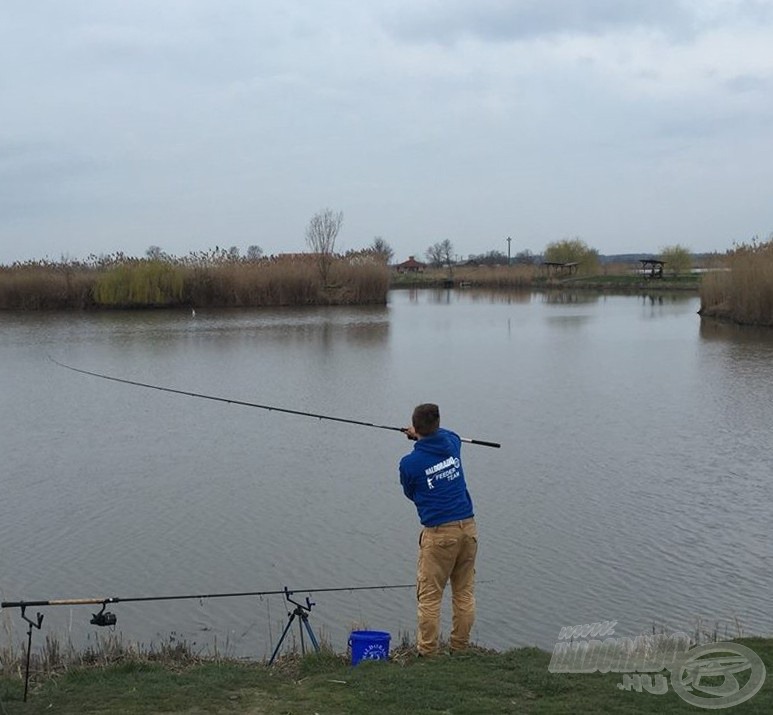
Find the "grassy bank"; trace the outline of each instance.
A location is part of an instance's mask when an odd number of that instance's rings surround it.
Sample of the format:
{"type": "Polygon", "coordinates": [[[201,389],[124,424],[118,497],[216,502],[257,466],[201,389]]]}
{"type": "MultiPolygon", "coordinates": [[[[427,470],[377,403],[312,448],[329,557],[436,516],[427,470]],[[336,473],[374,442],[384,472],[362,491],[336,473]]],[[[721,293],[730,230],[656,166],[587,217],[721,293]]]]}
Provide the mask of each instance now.
{"type": "MultiPolygon", "coordinates": [[[[261,713],[267,715],[283,713],[344,713],[352,715],[378,713],[455,713],[489,715],[496,713],[674,713],[703,712],[680,699],[670,686],[666,695],[621,690],[622,674],[552,674],[547,670],[551,654],[531,647],[500,653],[478,650],[461,655],[442,655],[432,659],[419,659],[406,651],[397,651],[389,662],[364,662],[352,668],[344,656],[328,652],[303,658],[289,656],[270,669],[261,664],[216,660],[200,661],[136,658],[72,669],[60,674],[35,679],[27,705],[22,703],[23,684],[18,676],[0,676],[0,701],[4,715],[51,713],[261,713]]],[[[731,709],[732,713],[768,713],[773,711],[773,677],[752,699],[731,709]]],[[[751,648],[763,661],[769,673],[773,672],[773,639],[745,639],[739,642],[751,648]]]]}
{"type": "Polygon", "coordinates": [[[676,276],[667,276],[661,279],[652,279],[644,278],[638,275],[624,274],[608,274],[567,279],[562,283],[562,287],[602,291],[632,293],[636,293],[657,291],[664,292],[687,291],[698,292],[702,279],[700,274],[688,274],[676,276]]]}
{"type": "Polygon", "coordinates": [[[598,273],[575,275],[547,273],[545,269],[536,265],[514,265],[510,266],[467,266],[455,267],[450,271],[446,268],[428,269],[421,273],[399,274],[393,275],[391,283],[393,288],[449,287],[472,287],[496,289],[566,289],[626,293],[661,291],[698,291],[701,281],[701,274],[668,275],[658,279],[648,279],[634,272],[634,267],[629,265],[603,266],[598,273]]]}
{"type": "Polygon", "coordinates": [[[389,284],[389,269],[366,250],[332,258],[326,284],[322,282],[317,256],[306,254],[256,260],[239,259],[217,252],[178,258],[140,259],[117,256],[95,258],[89,261],[56,263],[41,261],[0,267],[0,308],[17,310],[176,307],[250,307],[306,305],[385,304],[389,284]]]}
{"type": "Polygon", "coordinates": [[[726,270],[708,274],[702,284],[700,292],[701,302],[700,314],[704,316],[722,318],[741,324],[752,325],[773,326],[773,239],[762,243],[754,242],[740,246],[726,258],[726,270]]]}

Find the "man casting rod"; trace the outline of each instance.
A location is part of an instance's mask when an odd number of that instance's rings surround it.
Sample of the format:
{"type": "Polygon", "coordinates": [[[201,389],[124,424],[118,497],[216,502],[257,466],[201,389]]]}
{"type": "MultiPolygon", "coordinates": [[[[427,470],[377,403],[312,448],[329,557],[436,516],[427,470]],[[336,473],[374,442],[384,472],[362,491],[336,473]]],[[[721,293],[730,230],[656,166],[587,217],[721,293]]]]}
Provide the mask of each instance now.
{"type": "MultiPolygon", "coordinates": [[[[337,422],[406,433],[406,428],[384,425],[308,412],[232,399],[214,396],[155,385],[140,382],[107,375],[70,366],[60,362],[49,356],[50,360],[59,366],[75,372],[121,383],[177,394],[261,409],[337,422]]],[[[501,443],[461,437],[461,442],[496,448],[501,448],[501,443]]]]}

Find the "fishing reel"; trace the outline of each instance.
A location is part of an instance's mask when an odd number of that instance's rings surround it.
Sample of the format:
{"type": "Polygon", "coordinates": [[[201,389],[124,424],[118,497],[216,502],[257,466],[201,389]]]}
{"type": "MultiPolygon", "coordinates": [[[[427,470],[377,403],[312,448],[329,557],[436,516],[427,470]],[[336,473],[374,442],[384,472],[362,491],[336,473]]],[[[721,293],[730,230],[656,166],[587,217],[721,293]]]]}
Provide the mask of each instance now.
{"type": "Polygon", "coordinates": [[[115,614],[111,612],[106,612],[105,609],[107,604],[103,603],[101,610],[97,613],[93,614],[90,623],[100,627],[106,627],[115,626],[117,622],[117,618],[115,614]]]}

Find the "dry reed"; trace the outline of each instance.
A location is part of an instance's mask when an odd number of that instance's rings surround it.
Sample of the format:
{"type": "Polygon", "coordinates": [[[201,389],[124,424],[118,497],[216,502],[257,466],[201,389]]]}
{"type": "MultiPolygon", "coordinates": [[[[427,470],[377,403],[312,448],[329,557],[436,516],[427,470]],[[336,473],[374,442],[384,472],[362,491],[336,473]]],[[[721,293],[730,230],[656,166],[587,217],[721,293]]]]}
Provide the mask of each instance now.
{"type": "Polygon", "coordinates": [[[726,257],[724,267],[717,268],[705,274],[701,284],[700,292],[701,304],[700,315],[728,319],[740,324],[773,326],[773,237],[766,242],[753,241],[749,244],[742,244],[726,257]]]}
{"type": "Polygon", "coordinates": [[[540,268],[533,265],[513,265],[511,266],[462,266],[454,269],[453,277],[456,283],[467,283],[474,286],[497,288],[518,288],[532,286],[540,268]]]}
{"type": "Polygon", "coordinates": [[[177,307],[246,307],[350,304],[385,304],[389,284],[388,267],[368,250],[333,257],[326,285],[322,282],[317,255],[299,254],[254,260],[235,258],[218,249],[211,252],[191,255],[184,258],[163,257],[151,259],[130,258],[121,254],[105,257],[91,257],[85,262],[61,262],[39,261],[0,266],[0,309],[32,310],[55,309],[177,307]]]}

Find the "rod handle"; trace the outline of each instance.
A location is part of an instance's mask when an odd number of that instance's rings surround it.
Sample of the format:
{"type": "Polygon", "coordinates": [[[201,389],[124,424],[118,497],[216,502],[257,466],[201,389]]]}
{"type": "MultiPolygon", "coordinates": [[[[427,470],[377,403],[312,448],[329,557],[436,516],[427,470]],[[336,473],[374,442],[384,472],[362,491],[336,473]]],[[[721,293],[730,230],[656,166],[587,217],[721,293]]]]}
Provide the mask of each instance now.
{"type": "Polygon", "coordinates": [[[465,438],[461,438],[463,442],[464,442],[481,446],[485,446],[495,448],[501,448],[501,444],[499,443],[481,440],[475,439],[465,438]]]}

